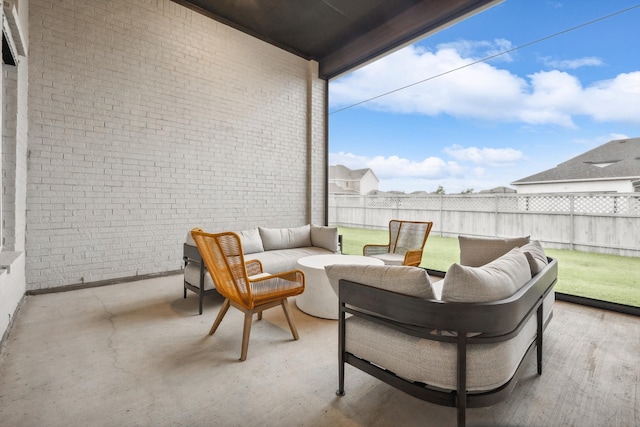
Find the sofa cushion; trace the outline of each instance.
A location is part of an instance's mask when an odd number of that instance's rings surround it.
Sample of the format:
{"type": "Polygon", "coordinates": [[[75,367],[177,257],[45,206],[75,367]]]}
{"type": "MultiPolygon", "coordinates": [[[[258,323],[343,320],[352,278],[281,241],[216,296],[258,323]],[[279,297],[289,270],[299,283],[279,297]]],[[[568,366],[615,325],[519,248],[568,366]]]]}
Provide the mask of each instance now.
{"type": "Polygon", "coordinates": [[[466,266],[477,267],[484,265],[492,261],[505,254],[515,247],[520,247],[526,245],[530,240],[529,236],[524,237],[506,238],[484,238],[465,236],[459,236],[460,258],[460,265],[466,266]]]}
{"type": "MultiPolygon", "coordinates": [[[[435,341],[412,336],[378,324],[354,316],[346,319],[345,331],[346,335],[345,344],[347,351],[372,363],[390,371],[403,378],[447,390],[455,390],[457,385],[457,372],[456,368],[457,350],[455,343],[435,341]]],[[[467,346],[467,390],[472,392],[491,390],[504,384],[512,377],[531,343],[535,339],[536,327],[536,317],[532,316],[525,324],[522,330],[510,340],[498,343],[471,345],[467,346]]]]}
{"type": "Polygon", "coordinates": [[[435,298],[429,277],[425,270],[420,268],[405,266],[381,265],[357,265],[339,264],[337,265],[330,265],[325,267],[329,281],[334,290],[338,295],[339,280],[343,279],[395,292],[417,297],[428,299],[433,299],[435,298]]]}
{"type": "Polygon", "coordinates": [[[548,264],[548,260],[541,245],[538,241],[531,241],[531,242],[521,247],[526,257],[530,267],[531,275],[534,276],[540,272],[548,264]]]}
{"type": "MultiPolygon", "coordinates": [[[[196,287],[200,287],[200,262],[189,262],[184,270],[184,280],[188,283],[196,287]]],[[[205,268],[204,285],[204,291],[210,290],[215,288],[215,286],[211,276],[209,272],[205,268]]]]}
{"type": "Polygon", "coordinates": [[[480,267],[472,267],[453,264],[446,273],[442,286],[442,300],[460,302],[485,302],[494,301],[506,298],[512,295],[532,278],[528,260],[520,248],[514,248],[506,254],[491,262],[480,267]]]}
{"type": "Polygon", "coordinates": [[[338,252],[338,231],[337,227],[319,226],[315,225],[311,225],[310,231],[311,245],[317,247],[325,249],[334,252],[338,252]]]}
{"type": "Polygon", "coordinates": [[[254,229],[244,230],[237,233],[240,237],[243,250],[244,254],[250,254],[254,253],[263,252],[264,250],[261,237],[258,228],[252,228],[254,229]]]}
{"type": "Polygon", "coordinates": [[[404,260],[405,256],[404,254],[388,253],[381,253],[383,254],[368,255],[368,256],[382,260],[386,265],[403,265],[404,260]]]}
{"type": "Polygon", "coordinates": [[[333,253],[325,249],[312,246],[298,248],[266,251],[247,255],[245,257],[245,262],[254,259],[259,260],[262,264],[264,273],[265,272],[273,274],[297,269],[297,262],[300,258],[313,255],[324,255],[333,253]]]}
{"type": "Polygon", "coordinates": [[[303,226],[290,228],[272,228],[258,227],[262,241],[263,247],[265,251],[303,247],[307,247],[311,246],[311,240],[310,225],[308,224],[303,226]]]}
{"type": "Polygon", "coordinates": [[[196,244],[191,233],[191,231],[190,229],[187,233],[186,240],[185,238],[185,243],[190,246],[196,246],[196,244]]]}

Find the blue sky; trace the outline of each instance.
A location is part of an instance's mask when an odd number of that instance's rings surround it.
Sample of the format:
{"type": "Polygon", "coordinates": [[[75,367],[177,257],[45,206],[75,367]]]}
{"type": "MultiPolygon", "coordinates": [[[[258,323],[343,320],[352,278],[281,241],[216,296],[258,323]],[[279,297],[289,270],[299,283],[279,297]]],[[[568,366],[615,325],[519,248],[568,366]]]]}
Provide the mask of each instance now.
{"type": "Polygon", "coordinates": [[[612,0],[508,0],[329,83],[329,164],[342,164],[353,169],[371,168],[380,180],[379,190],[434,191],[441,185],[448,194],[472,188],[475,192],[502,186],[547,169],[613,139],[640,137],[640,1],[612,0]],[[435,78],[430,78],[502,51],[512,49],[628,8],[626,12],[435,78]],[[350,108],[344,108],[426,79],[430,80],[350,108]]]}

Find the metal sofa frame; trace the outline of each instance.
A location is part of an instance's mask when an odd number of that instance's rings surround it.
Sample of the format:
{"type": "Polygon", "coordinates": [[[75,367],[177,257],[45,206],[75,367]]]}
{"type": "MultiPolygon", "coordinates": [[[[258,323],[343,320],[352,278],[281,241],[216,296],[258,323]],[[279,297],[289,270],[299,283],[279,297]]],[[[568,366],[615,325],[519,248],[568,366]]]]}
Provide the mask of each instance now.
{"type": "MultiPolygon", "coordinates": [[[[537,348],[537,372],[542,375],[543,330],[547,327],[543,320],[543,301],[557,281],[557,260],[549,258],[549,264],[512,296],[502,300],[484,303],[463,303],[421,299],[345,280],[340,280],[339,297],[339,386],[336,394],[344,396],[345,362],[415,397],[440,405],[456,407],[458,426],[464,426],[466,421],[466,407],[473,408],[490,406],[508,397],[522,373],[524,360],[537,348]],[[425,384],[404,379],[384,368],[346,351],[345,342],[345,321],[347,313],[413,336],[431,340],[457,343],[457,386],[455,390],[442,390],[425,384]],[[531,344],[512,378],[498,388],[481,392],[467,392],[467,348],[476,344],[506,341],[517,335],[531,316],[537,316],[537,337],[531,344]],[[453,331],[451,336],[435,334],[437,330],[453,331]]],[[[444,271],[427,270],[429,274],[444,277],[444,271]]]]}

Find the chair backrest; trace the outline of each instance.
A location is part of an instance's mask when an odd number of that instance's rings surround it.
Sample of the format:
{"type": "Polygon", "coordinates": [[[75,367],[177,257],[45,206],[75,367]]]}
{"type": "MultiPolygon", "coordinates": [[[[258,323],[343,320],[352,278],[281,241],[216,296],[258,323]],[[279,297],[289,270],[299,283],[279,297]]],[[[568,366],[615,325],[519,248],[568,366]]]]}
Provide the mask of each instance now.
{"type": "Polygon", "coordinates": [[[391,220],[389,224],[390,241],[389,248],[389,252],[399,254],[404,254],[409,250],[423,249],[433,224],[433,222],[421,222],[413,221],[391,220]]]}
{"type": "Polygon", "coordinates": [[[191,233],[204,262],[214,281],[216,288],[221,295],[247,308],[252,309],[254,305],[244,259],[243,251],[240,238],[236,233],[228,232],[213,234],[207,233],[196,227],[191,233]]]}

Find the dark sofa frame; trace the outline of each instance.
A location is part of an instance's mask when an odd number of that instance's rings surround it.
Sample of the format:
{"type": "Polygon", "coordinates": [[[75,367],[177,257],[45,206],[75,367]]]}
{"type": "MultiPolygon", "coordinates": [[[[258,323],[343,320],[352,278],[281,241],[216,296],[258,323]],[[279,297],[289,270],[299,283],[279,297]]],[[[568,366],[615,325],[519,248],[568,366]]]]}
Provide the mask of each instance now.
{"type": "Polygon", "coordinates": [[[184,278],[184,293],[183,298],[187,298],[187,289],[188,289],[198,294],[199,298],[199,314],[201,315],[203,311],[203,305],[204,297],[208,295],[217,294],[218,292],[216,288],[208,290],[204,290],[204,279],[206,271],[207,271],[201,256],[197,247],[186,244],[183,244],[183,255],[184,265],[185,269],[190,260],[197,262],[199,262],[200,266],[199,287],[193,285],[189,283],[184,278]]]}
{"type": "MultiPolygon", "coordinates": [[[[344,384],[345,362],[415,397],[440,405],[456,407],[458,426],[465,426],[466,407],[472,408],[490,406],[508,397],[522,373],[523,362],[537,347],[537,372],[542,375],[543,330],[547,327],[543,320],[542,303],[557,281],[557,260],[548,257],[549,264],[512,296],[502,300],[484,303],[460,303],[421,299],[345,280],[340,280],[339,297],[339,386],[336,394],[344,396],[344,384]],[[345,348],[345,319],[347,313],[410,335],[431,340],[457,343],[457,386],[455,390],[444,390],[404,379],[385,369],[347,352],[345,348]],[[505,384],[495,389],[481,392],[466,392],[466,354],[468,345],[506,341],[518,334],[532,315],[537,317],[537,336],[525,354],[512,378],[505,384]],[[437,330],[453,331],[451,336],[433,333],[437,330]]],[[[444,271],[427,270],[430,275],[444,277],[444,271]]]]}

